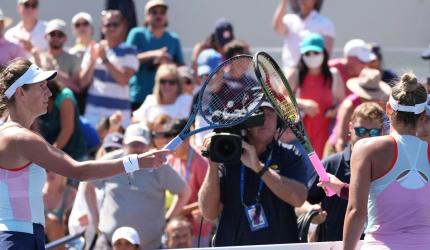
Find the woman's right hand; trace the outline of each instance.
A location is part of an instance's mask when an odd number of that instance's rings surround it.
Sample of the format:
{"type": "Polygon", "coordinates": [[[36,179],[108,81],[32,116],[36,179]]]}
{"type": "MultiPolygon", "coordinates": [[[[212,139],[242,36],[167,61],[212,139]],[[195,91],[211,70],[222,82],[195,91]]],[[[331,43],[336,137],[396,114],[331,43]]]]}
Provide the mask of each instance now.
{"type": "Polygon", "coordinates": [[[157,168],[165,164],[167,160],[166,155],[171,152],[170,150],[166,149],[162,149],[160,150],[152,150],[142,154],[138,155],[138,157],[139,165],[140,169],[149,168],[157,168]]]}
{"type": "Polygon", "coordinates": [[[316,185],[318,186],[322,188],[323,188],[327,195],[327,188],[329,188],[333,190],[335,190],[336,194],[339,195],[341,190],[345,184],[345,183],[341,181],[335,176],[329,173],[326,174],[329,176],[329,181],[326,181],[320,182],[316,185]]]}

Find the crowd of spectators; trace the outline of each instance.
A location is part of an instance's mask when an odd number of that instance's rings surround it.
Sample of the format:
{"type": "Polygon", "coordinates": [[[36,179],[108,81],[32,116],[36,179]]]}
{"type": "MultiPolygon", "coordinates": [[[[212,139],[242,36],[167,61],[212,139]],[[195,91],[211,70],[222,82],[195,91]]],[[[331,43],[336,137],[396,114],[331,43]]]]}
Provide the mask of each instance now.
{"type": "MultiPolygon", "coordinates": [[[[210,143],[211,134],[200,134],[185,140],[168,158],[165,166],[90,182],[80,182],[49,171],[44,190],[46,243],[71,234],[77,234],[89,228],[97,232],[95,238],[77,239],[58,249],[83,249],[84,245],[94,243],[94,249],[144,249],[291,243],[297,242],[342,240],[343,220],[348,202],[344,196],[326,197],[303,149],[294,136],[277,117],[269,103],[264,102],[261,108],[265,118],[264,125],[246,130],[241,164],[219,164],[201,156],[210,143]],[[297,218],[311,211],[317,211],[308,239],[300,236],[297,218]]],[[[0,65],[18,57],[27,58],[45,70],[57,70],[57,79],[48,83],[52,95],[49,99],[48,110],[32,127],[54,146],[64,151],[77,161],[92,159],[117,159],[129,154],[138,154],[162,147],[181,131],[189,116],[201,85],[212,71],[224,60],[239,54],[249,54],[252,45],[235,37],[232,23],[222,17],[206,38],[194,45],[191,64],[186,66],[179,36],[169,30],[168,5],[165,0],[147,0],[144,10],[135,10],[133,1],[106,1],[106,8],[98,18],[84,12],[77,13],[71,20],[54,19],[46,21],[39,18],[39,8],[49,8],[38,0],[17,0],[17,10],[21,19],[11,26],[12,20],[0,8],[0,65]],[[136,21],[136,11],[144,13],[144,23],[140,27],[136,21]],[[101,19],[101,30],[95,30],[95,19],[101,19]],[[64,47],[68,39],[74,41],[71,48],[64,47]],[[72,30],[73,37],[67,37],[68,25],[72,30]],[[94,38],[101,33],[101,39],[94,38]]],[[[354,37],[344,45],[342,58],[331,57],[336,36],[335,25],[328,17],[321,15],[322,1],[312,0],[290,1],[280,0],[273,14],[273,30],[284,38],[282,66],[296,96],[308,136],[328,172],[347,184],[350,180],[350,157],[355,144],[359,139],[389,134],[389,126],[385,108],[391,89],[399,80],[395,72],[383,67],[381,46],[354,37]]],[[[197,117],[194,127],[202,127],[206,121],[197,117]]],[[[429,141],[428,130],[421,128],[422,139],[429,141]]]]}

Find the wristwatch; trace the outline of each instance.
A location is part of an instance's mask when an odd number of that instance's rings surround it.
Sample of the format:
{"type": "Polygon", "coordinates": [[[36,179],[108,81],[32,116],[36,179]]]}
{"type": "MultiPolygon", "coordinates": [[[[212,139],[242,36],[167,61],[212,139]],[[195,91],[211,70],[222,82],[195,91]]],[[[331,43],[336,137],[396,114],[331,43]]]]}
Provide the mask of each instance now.
{"type": "Polygon", "coordinates": [[[264,167],[257,173],[259,177],[261,177],[270,169],[268,167],[264,167]]]}

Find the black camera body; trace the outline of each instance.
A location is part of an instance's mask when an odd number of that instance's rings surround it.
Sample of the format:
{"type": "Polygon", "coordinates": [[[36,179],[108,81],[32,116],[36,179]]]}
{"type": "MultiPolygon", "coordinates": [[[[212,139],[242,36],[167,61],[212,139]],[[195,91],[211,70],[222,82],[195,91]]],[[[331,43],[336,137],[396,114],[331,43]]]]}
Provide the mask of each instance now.
{"type": "Polygon", "coordinates": [[[261,126],[264,124],[264,114],[262,111],[258,111],[253,114],[245,121],[232,127],[214,129],[215,134],[211,138],[211,142],[208,149],[207,155],[210,160],[214,162],[227,164],[236,163],[240,163],[240,159],[242,152],[242,140],[246,139],[246,129],[254,127],[261,126]]]}

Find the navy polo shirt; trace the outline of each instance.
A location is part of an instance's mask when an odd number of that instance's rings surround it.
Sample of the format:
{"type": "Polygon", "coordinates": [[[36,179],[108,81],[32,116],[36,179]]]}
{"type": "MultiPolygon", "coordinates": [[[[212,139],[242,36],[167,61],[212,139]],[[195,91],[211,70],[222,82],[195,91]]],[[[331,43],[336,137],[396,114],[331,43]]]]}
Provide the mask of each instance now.
{"type": "MultiPolygon", "coordinates": [[[[341,241],[343,236],[343,225],[348,201],[341,198],[336,195],[329,197],[326,196],[322,188],[317,186],[319,179],[315,171],[312,177],[312,185],[309,189],[308,196],[308,201],[313,204],[321,203],[321,206],[323,210],[327,211],[327,216],[326,221],[319,226],[323,227],[324,235],[323,239],[319,239],[319,241],[341,241]]],[[[322,162],[328,173],[330,173],[334,175],[344,183],[349,183],[351,170],[350,169],[351,147],[349,146],[342,152],[326,157],[322,162]]]]}
{"type": "MultiPolygon", "coordinates": [[[[220,181],[221,201],[223,205],[223,210],[220,217],[215,240],[215,246],[226,246],[249,245],[293,243],[298,242],[298,236],[297,219],[293,207],[280,199],[264,184],[260,197],[262,206],[268,222],[268,227],[252,232],[249,225],[244,211],[244,207],[241,203],[240,184],[241,164],[225,165],[220,172],[220,181]]],[[[272,159],[268,165],[281,175],[299,181],[305,185],[308,179],[304,159],[298,150],[292,145],[283,145],[274,141],[268,149],[259,157],[261,162],[265,162],[273,147],[272,159]]],[[[249,168],[245,167],[244,201],[247,206],[255,204],[260,180],[259,176],[249,168]]]]}

